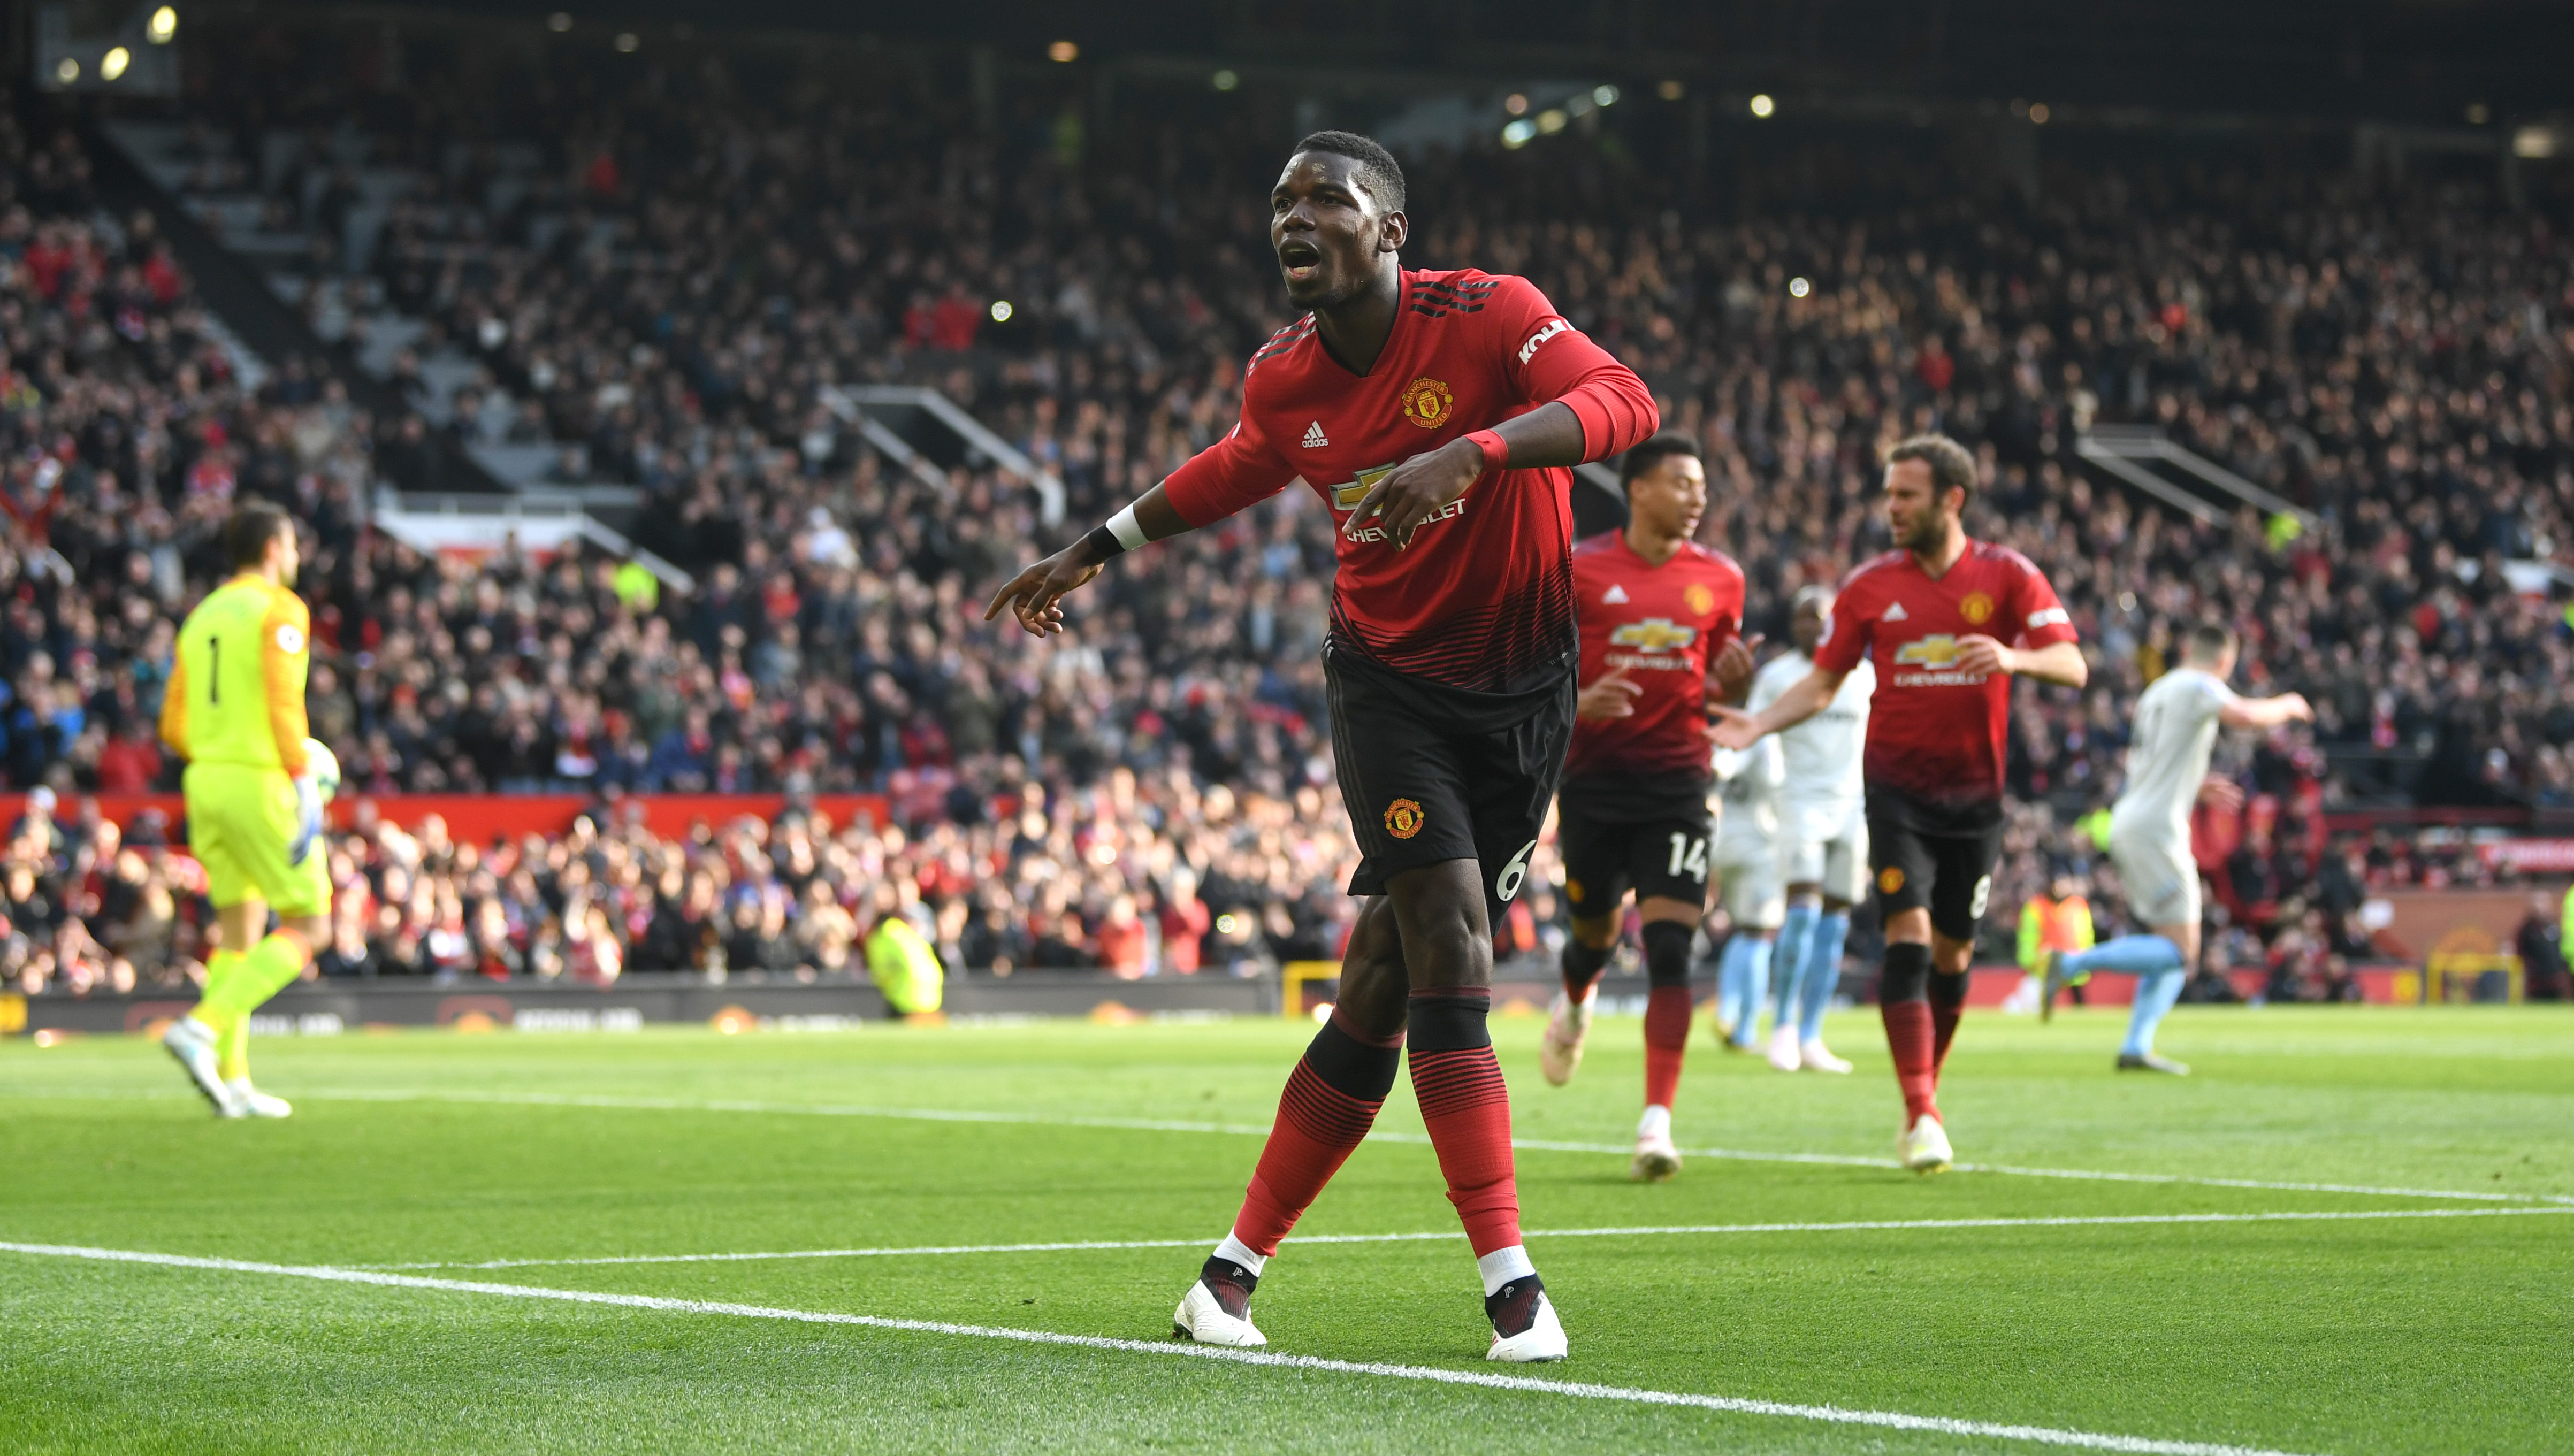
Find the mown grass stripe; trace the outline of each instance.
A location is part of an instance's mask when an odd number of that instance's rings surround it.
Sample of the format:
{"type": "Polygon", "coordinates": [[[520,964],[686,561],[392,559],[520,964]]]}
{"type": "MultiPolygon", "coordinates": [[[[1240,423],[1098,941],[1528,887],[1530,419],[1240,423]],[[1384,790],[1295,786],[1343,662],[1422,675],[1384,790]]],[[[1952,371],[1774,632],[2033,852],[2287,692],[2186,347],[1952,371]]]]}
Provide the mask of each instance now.
{"type": "Polygon", "coordinates": [[[1199,1345],[710,1301],[450,1279],[332,1266],[296,1265],[92,1247],[0,1241],[0,1251],[36,1256],[287,1277],[331,1282],[683,1313],[852,1326],[928,1335],[1009,1341],[1026,1344],[1201,1359],[1255,1367],[1341,1374],[1780,1418],[2155,1456],[2290,1456],[2280,1451],[2218,1443],[2168,1440],[2066,1429],[1566,1381],[1482,1371],[1343,1360],[1199,1345]]]}
{"type": "MultiPolygon", "coordinates": [[[[1533,1239],[2015,1228],[2414,1219],[2574,1214],[2574,1207],[2238,1212],[2131,1215],[2092,1215],[1672,1225],[1524,1230],[1524,1238],[1533,1239]]],[[[363,1264],[351,1267],[386,1269],[494,1269],[543,1266],[565,1267],[920,1256],[989,1255],[1018,1253],[1137,1250],[1210,1246],[1208,1238],[1130,1239],[821,1249],[363,1264]]],[[[1293,1236],[1284,1241],[1292,1245],[1340,1245],[1462,1239],[1462,1229],[1432,1231],[1293,1236]]]]}

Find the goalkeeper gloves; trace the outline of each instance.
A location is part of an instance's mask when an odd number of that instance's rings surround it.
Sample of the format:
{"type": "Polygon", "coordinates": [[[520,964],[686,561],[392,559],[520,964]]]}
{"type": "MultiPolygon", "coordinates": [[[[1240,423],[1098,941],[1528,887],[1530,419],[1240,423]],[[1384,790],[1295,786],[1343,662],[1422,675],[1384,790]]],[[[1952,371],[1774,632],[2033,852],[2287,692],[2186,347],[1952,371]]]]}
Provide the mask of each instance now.
{"type": "Polygon", "coordinates": [[[313,847],[323,827],[323,800],[317,783],[308,774],[292,779],[297,801],[298,823],[296,835],[290,845],[289,859],[291,864],[301,864],[313,847]]]}

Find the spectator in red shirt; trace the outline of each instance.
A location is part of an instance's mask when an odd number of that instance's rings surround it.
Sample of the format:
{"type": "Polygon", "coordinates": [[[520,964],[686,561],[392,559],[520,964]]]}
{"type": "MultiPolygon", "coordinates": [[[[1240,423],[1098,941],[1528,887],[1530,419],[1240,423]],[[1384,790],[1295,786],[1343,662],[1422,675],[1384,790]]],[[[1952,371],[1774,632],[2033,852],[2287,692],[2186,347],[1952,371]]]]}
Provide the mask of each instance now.
{"type": "Polygon", "coordinates": [[[138,716],[128,722],[124,728],[100,750],[97,767],[98,785],[101,791],[112,793],[135,793],[149,791],[160,776],[163,760],[152,723],[138,716]]]}
{"type": "Polygon", "coordinates": [[[944,295],[937,304],[930,320],[930,346],[937,350],[959,352],[971,350],[984,315],[983,307],[967,296],[962,283],[951,281],[944,295]]]}
{"type": "Polygon", "coordinates": [[[1101,965],[1120,978],[1140,978],[1149,972],[1149,929],[1140,916],[1135,898],[1130,894],[1120,894],[1113,899],[1096,935],[1097,956],[1101,965]]]}
{"type": "Polygon", "coordinates": [[[1162,896],[1157,911],[1163,940],[1163,965],[1168,973],[1193,974],[1202,966],[1201,939],[1212,925],[1212,913],[1197,894],[1198,882],[1195,873],[1184,865],[1173,868],[1167,893],[1162,896]]]}

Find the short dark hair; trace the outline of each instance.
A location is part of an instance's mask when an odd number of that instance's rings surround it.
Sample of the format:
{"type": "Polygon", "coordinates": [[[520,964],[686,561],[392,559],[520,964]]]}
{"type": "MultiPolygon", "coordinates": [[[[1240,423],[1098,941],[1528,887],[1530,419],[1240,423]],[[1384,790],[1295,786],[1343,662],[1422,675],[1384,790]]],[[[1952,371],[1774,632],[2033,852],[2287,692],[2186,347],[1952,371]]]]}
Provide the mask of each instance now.
{"type": "Polygon", "coordinates": [[[261,565],[270,541],[279,534],[293,530],[292,521],[282,509],[267,501],[254,501],[238,507],[227,521],[223,533],[224,545],[233,566],[238,569],[253,569],[261,565]]]}
{"type": "Polygon", "coordinates": [[[1971,501],[1976,487],[1976,471],[1972,455],[1957,441],[1940,434],[1923,434],[1906,439],[1891,449],[1885,462],[1889,466],[1912,460],[1923,461],[1931,473],[1933,502],[1953,487],[1965,493],[1961,506],[1971,501]]]}
{"type": "Polygon", "coordinates": [[[1621,462],[1619,477],[1622,489],[1654,469],[1663,461],[1676,455],[1704,461],[1699,443],[1685,432],[1663,431],[1630,448],[1621,462]]]}
{"type": "Polygon", "coordinates": [[[2212,659],[2238,647],[2238,638],[2234,631],[2221,620],[2209,619],[2195,624],[2187,635],[2187,656],[2212,659]]]}
{"type": "Polygon", "coordinates": [[[1297,154],[1315,152],[1339,155],[1357,164],[1356,179],[1380,201],[1388,212],[1406,211],[1406,185],[1401,166],[1385,147],[1368,137],[1340,130],[1323,130],[1305,136],[1294,149],[1297,154]]]}

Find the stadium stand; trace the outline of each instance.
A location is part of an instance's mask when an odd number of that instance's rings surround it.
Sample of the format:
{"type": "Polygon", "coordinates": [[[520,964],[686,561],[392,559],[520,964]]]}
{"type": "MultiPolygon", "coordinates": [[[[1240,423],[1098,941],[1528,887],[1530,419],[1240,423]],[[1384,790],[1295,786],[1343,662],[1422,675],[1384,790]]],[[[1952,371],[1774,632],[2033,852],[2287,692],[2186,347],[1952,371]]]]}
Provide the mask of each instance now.
{"type": "MultiPolygon", "coordinates": [[[[787,963],[900,900],[962,965],[1134,964],[1140,938],[1172,969],[1294,957],[1333,944],[1347,862],[1318,690],[1330,523],[1300,492],[1112,572],[1070,641],[1039,645],[978,622],[996,580],[1147,486],[1230,426],[1241,358],[1284,318],[1260,255],[1258,198],[1280,137],[1233,114],[1102,132],[1032,95],[994,126],[898,56],[794,62],[708,50],[684,67],[499,44],[454,26],[407,48],[399,81],[359,63],[372,30],[265,23],[198,31],[212,81],[183,113],[115,124],[186,161],[191,208],[270,272],[328,348],[269,370],[225,352],[150,230],[95,215],[75,134],[9,134],[9,344],[8,778],[65,794],[169,781],[148,734],[170,623],[206,580],[205,534],[241,489],[289,502],[316,527],[314,724],[364,791],[887,790],[899,825],[721,832],[679,845],[615,831],[576,845],[429,848],[397,829],[348,844],[345,966],[473,973],[458,946],[506,925],[505,966],[579,974],[569,943],[605,929],[629,964],[787,963]],[[372,481],[417,478],[431,430],[544,481],[639,487],[638,540],[696,576],[683,595],[590,548],[549,561],[428,557],[361,526],[372,481]],[[834,384],[934,385],[1064,481],[1062,526],[990,466],[906,470],[823,405],[834,384]],[[391,379],[418,413],[380,421],[347,406],[340,369],[391,379]]],[[[1909,154],[1737,168],[1738,198],[1711,211],[1667,175],[1600,150],[1423,156],[1415,165],[1419,259],[1529,273],[1573,320],[1633,363],[1708,451],[1717,504],[1705,534],[1746,563],[1759,629],[1782,641],[1787,597],[1885,545],[1869,505],[1884,444],[1932,426],[1977,443],[1990,483],[1975,529],[2024,551],[2060,586],[2095,661],[2086,695],[2021,694],[2009,770],[2016,808],[1995,914],[2087,847],[2074,823],[2114,786],[2128,704],[2196,614],[2239,622],[2256,682],[2312,696],[2321,720],[2224,762],[2256,795],[2210,867],[2239,964],[2285,944],[2361,953],[2346,884],[2495,873],[2443,835],[2327,842],[2323,812],[2356,804],[2574,805],[2574,672],[2560,589],[2574,560],[2574,301],[2557,198],[2514,210],[2473,180],[2062,167],[2025,200],[1909,154]],[[2108,422],[2148,426],[2296,508],[2174,510],[2085,467],[2080,442],[2108,422]]],[[[89,841],[32,869],[58,905],[101,902],[127,851],[89,841]]],[[[13,972],[32,985],[111,975],[111,961],[21,929],[13,972]]]]}

